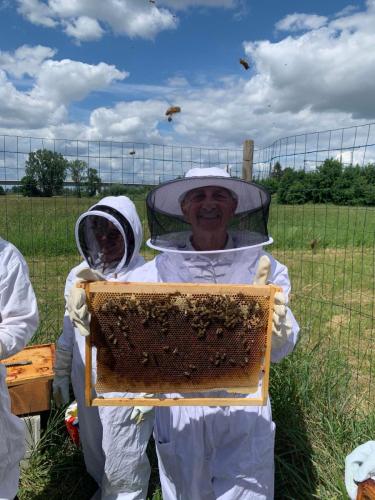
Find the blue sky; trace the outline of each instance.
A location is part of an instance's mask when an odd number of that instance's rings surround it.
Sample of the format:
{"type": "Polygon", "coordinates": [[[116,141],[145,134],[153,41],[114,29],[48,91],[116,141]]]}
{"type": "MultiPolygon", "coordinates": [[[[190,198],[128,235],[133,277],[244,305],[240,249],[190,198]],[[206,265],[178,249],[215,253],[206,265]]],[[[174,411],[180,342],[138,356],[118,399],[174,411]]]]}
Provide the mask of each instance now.
{"type": "Polygon", "coordinates": [[[204,0],[121,0],[0,0],[0,133],[37,136],[165,143],[236,146],[249,136],[263,145],[285,135],[369,122],[375,118],[374,90],[375,72],[374,50],[375,0],[357,1],[354,5],[348,1],[204,0]],[[164,111],[171,105],[178,105],[183,110],[168,123],[164,111]],[[246,71],[239,63],[240,56],[250,61],[250,70],[246,71]]]}

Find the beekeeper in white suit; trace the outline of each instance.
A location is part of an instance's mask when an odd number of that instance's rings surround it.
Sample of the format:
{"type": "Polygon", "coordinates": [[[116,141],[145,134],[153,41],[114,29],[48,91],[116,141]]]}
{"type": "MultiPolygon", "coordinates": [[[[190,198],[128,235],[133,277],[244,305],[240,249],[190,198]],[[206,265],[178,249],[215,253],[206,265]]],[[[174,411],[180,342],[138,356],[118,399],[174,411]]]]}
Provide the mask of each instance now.
{"type": "Polygon", "coordinates": [[[345,482],[347,491],[350,499],[354,500],[357,498],[358,484],[368,479],[373,479],[375,482],[375,441],[369,441],[355,448],[346,458],[345,463],[345,482]]]}
{"type": "MultiPolygon", "coordinates": [[[[272,361],[279,361],[294,349],[299,328],[290,310],[286,307],[290,286],[287,268],[263,250],[263,246],[273,242],[268,236],[267,225],[270,196],[262,187],[231,177],[220,168],[192,168],[184,178],[162,184],[148,194],[147,204],[151,238],[147,245],[163,252],[152,261],[134,272],[134,281],[147,281],[243,284],[260,283],[273,283],[282,287],[283,293],[278,293],[273,318],[272,361]]],[[[159,469],[164,500],[201,500],[224,499],[229,500],[272,499],[274,494],[274,440],[275,426],[272,420],[270,401],[265,406],[227,407],[194,407],[188,406],[160,407],[156,409],[154,434],[159,462],[159,469]]],[[[228,395],[223,391],[200,394],[206,396],[228,395]]],[[[180,396],[172,393],[166,397],[180,396]]]]}
{"type": "MultiPolygon", "coordinates": [[[[78,218],[75,231],[77,246],[84,261],[70,272],[66,282],[65,293],[67,304],[63,332],[57,342],[55,376],[53,386],[55,401],[66,404],[69,400],[69,383],[71,379],[74,392],[78,405],[78,413],[80,434],[86,467],[100,488],[94,498],[111,499],[146,499],[150,471],[150,467],[146,453],[146,448],[153,428],[153,415],[152,408],[111,407],[86,407],[84,399],[85,336],[89,334],[89,315],[83,289],[77,289],[75,285],[76,280],[93,280],[128,281],[129,273],[145,262],[138,252],[142,242],[142,227],[133,202],[124,196],[104,198],[78,218]]],[[[93,384],[96,380],[96,349],[93,347],[93,384]]],[[[105,397],[127,396],[125,394],[111,394],[100,394],[105,397]]]]}
{"type": "MultiPolygon", "coordinates": [[[[10,243],[0,238],[0,361],[22,350],[31,338],[38,325],[38,312],[36,300],[29,278],[27,265],[19,251],[10,243]]],[[[9,392],[6,383],[6,367],[0,363],[0,500],[11,500],[17,495],[19,476],[19,463],[25,452],[25,431],[24,422],[11,413],[9,392]]]]}

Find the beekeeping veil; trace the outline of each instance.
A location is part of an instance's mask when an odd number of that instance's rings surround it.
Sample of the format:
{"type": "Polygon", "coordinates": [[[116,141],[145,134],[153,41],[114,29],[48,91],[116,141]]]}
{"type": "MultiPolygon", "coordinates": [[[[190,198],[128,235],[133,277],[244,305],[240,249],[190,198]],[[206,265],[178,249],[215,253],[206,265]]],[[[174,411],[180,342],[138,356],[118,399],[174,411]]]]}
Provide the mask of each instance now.
{"type": "Polygon", "coordinates": [[[76,223],[75,230],[76,243],[79,251],[90,267],[102,273],[106,277],[119,272],[126,268],[131,269],[135,265],[142,240],[142,227],[133,202],[125,196],[110,196],[104,198],[79,217],[76,223]]]}
{"type": "Polygon", "coordinates": [[[227,252],[258,247],[272,243],[272,238],[268,236],[267,225],[271,198],[269,194],[263,187],[232,177],[225,171],[216,167],[208,168],[194,168],[188,171],[183,179],[179,179],[161,184],[149,193],[146,200],[148,216],[148,220],[151,236],[147,243],[150,247],[164,252],[193,253],[199,253],[190,245],[191,226],[185,219],[181,207],[181,203],[189,191],[202,187],[215,186],[226,188],[237,202],[236,210],[227,227],[228,233],[228,243],[225,249],[212,251],[198,251],[206,254],[227,252]]]}

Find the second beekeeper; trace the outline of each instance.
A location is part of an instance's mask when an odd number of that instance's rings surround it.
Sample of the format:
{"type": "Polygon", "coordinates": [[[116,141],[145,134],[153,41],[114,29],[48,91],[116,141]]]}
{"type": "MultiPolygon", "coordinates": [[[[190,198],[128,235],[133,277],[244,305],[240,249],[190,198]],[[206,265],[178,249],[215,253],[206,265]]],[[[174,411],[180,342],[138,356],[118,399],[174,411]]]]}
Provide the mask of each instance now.
{"type": "MultiPolygon", "coordinates": [[[[146,449],[153,427],[153,408],[109,407],[86,407],[84,397],[85,345],[85,336],[89,334],[89,314],[83,289],[75,288],[76,280],[95,281],[99,280],[118,281],[127,281],[130,272],[142,265],[144,261],[139,252],[142,241],[142,226],[134,204],[130,199],[124,196],[102,198],[103,199],[78,218],[75,231],[77,246],[84,261],[70,272],[66,282],[65,295],[67,302],[67,310],[65,314],[63,332],[57,342],[56,357],[56,374],[54,382],[54,395],[57,402],[66,404],[69,400],[69,382],[71,378],[75,397],[77,401],[80,433],[86,467],[101,489],[97,498],[117,500],[133,500],[146,498],[150,471],[150,466],[146,453],[146,449]]],[[[92,382],[96,382],[96,349],[93,348],[92,365],[93,369],[92,382]]],[[[109,393],[100,395],[106,397],[125,397],[126,394],[109,393]]]]}

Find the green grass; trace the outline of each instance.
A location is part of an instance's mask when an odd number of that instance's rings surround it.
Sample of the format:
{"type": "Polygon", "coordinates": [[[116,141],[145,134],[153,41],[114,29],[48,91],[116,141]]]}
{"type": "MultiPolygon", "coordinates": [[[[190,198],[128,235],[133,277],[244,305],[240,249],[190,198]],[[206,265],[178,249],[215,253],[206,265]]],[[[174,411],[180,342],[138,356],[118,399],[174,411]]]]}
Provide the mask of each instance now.
{"type": "MultiPolygon", "coordinates": [[[[375,208],[339,207],[331,205],[282,206],[274,204],[270,216],[270,232],[276,243],[268,248],[279,260],[288,266],[292,283],[292,309],[301,327],[300,341],[293,354],[272,368],[271,389],[273,411],[278,430],[276,437],[276,498],[298,498],[345,499],[343,472],[344,456],[358,444],[375,436],[374,393],[374,374],[375,208]]],[[[52,342],[59,336],[64,308],[63,292],[66,275],[79,260],[75,247],[73,232],[75,220],[82,211],[95,202],[91,199],[77,198],[28,199],[14,196],[2,197],[0,209],[0,234],[14,243],[24,254],[29,264],[32,281],[37,294],[41,316],[41,325],[32,343],[52,342]]],[[[80,451],[70,444],[61,425],[62,415],[53,411],[43,441],[33,455],[29,469],[22,474],[21,499],[89,499],[94,483],[85,472],[80,451]]],[[[154,448],[151,444],[149,451],[153,467],[150,495],[154,500],[161,499],[154,448]]],[[[144,199],[136,201],[142,222],[146,225],[144,199]]],[[[148,259],[153,254],[143,249],[148,259]]]]}
{"type": "MultiPolygon", "coordinates": [[[[330,205],[302,205],[288,206],[271,204],[269,231],[275,240],[274,249],[294,249],[309,250],[311,241],[315,239],[317,248],[373,247],[375,231],[375,207],[350,207],[330,205]]],[[[1,197],[0,212],[0,233],[2,237],[11,241],[27,256],[42,256],[72,255],[76,253],[74,238],[74,224],[80,214],[99,199],[91,198],[60,197],[46,198],[28,198],[12,195],[1,197]]],[[[134,198],[144,230],[145,238],[148,237],[147,221],[144,198],[134,198]]]]}

